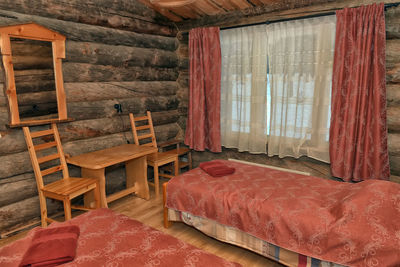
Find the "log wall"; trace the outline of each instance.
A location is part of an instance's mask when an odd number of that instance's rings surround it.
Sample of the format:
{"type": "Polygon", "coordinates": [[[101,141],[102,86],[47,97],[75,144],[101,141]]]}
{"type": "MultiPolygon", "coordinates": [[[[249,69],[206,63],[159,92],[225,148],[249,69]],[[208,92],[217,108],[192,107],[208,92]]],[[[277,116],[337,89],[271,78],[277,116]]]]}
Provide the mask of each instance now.
{"type": "MultiPolygon", "coordinates": [[[[65,152],[74,155],[132,142],[128,113],[142,114],[147,110],[151,110],[158,143],[183,135],[179,125],[181,115],[178,79],[179,75],[180,62],[176,52],[178,45],[175,29],[163,18],[137,1],[123,0],[117,2],[112,0],[90,1],[62,1],[58,0],[40,1],[16,0],[10,1],[6,0],[0,2],[0,26],[28,22],[35,22],[67,36],[66,47],[66,58],[63,63],[64,84],[67,97],[68,114],[74,121],[58,125],[65,152]],[[122,114],[118,114],[113,105],[122,104],[122,114]]],[[[11,129],[6,126],[8,122],[7,102],[4,93],[4,76],[1,70],[0,78],[0,234],[40,216],[35,179],[21,128],[11,129]]],[[[47,108],[54,101],[55,91],[49,78],[52,74],[48,71],[51,61],[40,59],[41,47],[32,47],[32,54],[21,51],[14,59],[19,105],[28,107],[34,104],[47,108]]],[[[125,171],[123,166],[116,166],[107,170],[107,192],[112,192],[124,186],[125,171]]],[[[49,201],[50,213],[56,212],[61,207],[55,202],[49,201]]],[[[70,176],[80,176],[80,169],[70,165],[70,176]]],[[[47,182],[53,181],[57,177],[49,176],[47,182]]],[[[45,126],[37,126],[38,131],[45,126]]]]}
{"type": "MultiPolygon", "coordinates": [[[[387,71],[386,75],[387,85],[387,112],[388,134],[388,143],[391,172],[393,181],[399,181],[400,171],[400,26],[400,7],[391,7],[386,12],[386,26],[387,40],[386,55],[387,71]]],[[[317,172],[314,172],[304,165],[311,164],[306,162],[312,162],[314,169],[319,163],[312,160],[303,159],[298,161],[290,159],[279,160],[275,158],[269,158],[265,155],[251,155],[247,153],[241,153],[237,152],[233,149],[224,149],[222,154],[215,154],[208,152],[195,152],[193,158],[195,167],[200,162],[218,157],[222,158],[230,157],[262,163],[291,168],[300,169],[304,168],[308,171],[318,176],[326,177],[330,177],[329,164],[320,163],[317,172]]],[[[185,128],[186,114],[187,107],[188,77],[188,69],[180,69],[178,82],[179,86],[180,106],[181,113],[180,124],[182,128],[185,128]]],[[[184,62],[187,67],[188,55],[188,31],[193,23],[189,22],[187,23],[182,23],[182,30],[177,36],[180,41],[178,52],[180,62],[184,62]]],[[[300,9],[304,12],[308,11],[319,12],[316,7],[300,9]]],[[[223,21],[215,21],[212,25],[208,24],[207,26],[217,26],[224,25],[223,21]]],[[[237,24],[245,24],[245,20],[241,19],[237,24]]],[[[261,22],[259,21],[253,21],[250,16],[248,22],[261,22]]],[[[275,19],[279,19],[279,14],[274,14],[275,19]]],[[[268,19],[268,13],[264,16],[268,19]]],[[[283,11],[282,17],[286,16],[283,11]]],[[[297,13],[291,10],[290,13],[297,13]]],[[[234,26],[232,23],[228,26],[234,26]]]]}

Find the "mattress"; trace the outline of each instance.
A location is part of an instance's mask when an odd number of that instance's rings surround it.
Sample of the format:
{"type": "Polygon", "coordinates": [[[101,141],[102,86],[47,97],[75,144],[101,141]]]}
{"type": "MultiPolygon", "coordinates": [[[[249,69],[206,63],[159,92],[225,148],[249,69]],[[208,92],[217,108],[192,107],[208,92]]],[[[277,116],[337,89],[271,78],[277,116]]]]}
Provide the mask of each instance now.
{"type": "Polygon", "coordinates": [[[248,249],[261,255],[287,266],[294,267],[343,267],[344,265],[324,261],[314,258],[299,254],[295,252],[281,248],[258,238],[232,227],[220,224],[215,221],[190,214],[186,212],[182,212],[170,209],[168,211],[168,217],[170,221],[182,222],[199,230],[209,236],[224,242],[248,249]]]}

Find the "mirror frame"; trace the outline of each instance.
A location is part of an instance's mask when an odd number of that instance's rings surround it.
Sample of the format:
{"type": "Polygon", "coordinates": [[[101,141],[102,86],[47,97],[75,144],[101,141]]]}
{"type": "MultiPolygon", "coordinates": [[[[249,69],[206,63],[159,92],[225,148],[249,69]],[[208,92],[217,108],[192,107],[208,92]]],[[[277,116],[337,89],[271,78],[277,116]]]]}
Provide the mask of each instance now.
{"type": "Polygon", "coordinates": [[[28,23],[9,26],[4,26],[0,27],[0,46],[5,76],[5,84],[4,89],[8,99],[9,115],[10,127],[19,127],[24,126],[45,124],[55,122],[70,121],[67,116],[66,96],[63,83],[62,66],[62,59],[65,58],[65,43],[66,37],[56,32],[35,23],[28,23]],[[58,118],[51,119],[31,120],[21,121],[19,114],[15,82],[14,69],[12,59],[12,57],[10,37],[25,39],[48,41],[52,43],[53,62],[58,112],[58,118]]]}

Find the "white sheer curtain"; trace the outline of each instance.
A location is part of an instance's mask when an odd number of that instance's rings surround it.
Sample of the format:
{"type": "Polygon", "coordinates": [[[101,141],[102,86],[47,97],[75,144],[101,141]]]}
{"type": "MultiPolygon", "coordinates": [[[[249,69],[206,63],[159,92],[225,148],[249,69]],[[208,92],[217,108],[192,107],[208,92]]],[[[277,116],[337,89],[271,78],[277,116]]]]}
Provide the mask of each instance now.
{"type": "Polygon", "coordinates": [[[329,162],[329,142],[330,100],[336,19],[334,16],[303,19],[267,25],[268,43],[269,80],[271,93],[271,104],[270,125],[268,143],[268,155],[279,155],[279,157],[289,156],[298,157],[305,155],[322,161],[329,162]]]}
{"type": "Polygon", "coordinates": [[[267,42],[265,29],[265,25],[256,26],[233,29],[221,31],[220,36],[222,60],[221,83],[221,142],[224,147],[236,147],[241,151],[248,151],[254,153],[266,153],[267,133],[267,42]]]}

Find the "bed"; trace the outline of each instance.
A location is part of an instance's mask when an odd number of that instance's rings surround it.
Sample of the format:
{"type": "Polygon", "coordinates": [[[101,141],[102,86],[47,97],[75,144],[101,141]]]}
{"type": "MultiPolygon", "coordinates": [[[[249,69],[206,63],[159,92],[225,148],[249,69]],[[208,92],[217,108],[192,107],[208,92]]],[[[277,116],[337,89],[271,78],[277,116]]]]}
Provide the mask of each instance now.
{"type": "MultiPolygon", "coordinates": [[[[78,225],[80,229],[80,235],[78,240],[77,253],[74,261],[68,263],[61,266],[175,266],[240,266],[239,264],[233,263],[194,247],[169,235],[143,224],[126,216],[114,212],[108,209],[98,209],[81,215],[69,221],[61,223],[53,223],[48,227],[56,227],[62,225],[78,225]]],[[[18,266],[25,252],[29,245],[36,228],[31,231],[25,238],[16,241],[4,247],[0,248],[0,266],[5,267],[18,266]]]]}
{"type": "Polygon", "coordinates": [[[226,165],[235,168],[235,174],[217,178],[210,176],[199,168],[194,169],[170,180],[165,188],[166,219],[170,221],[181,221],[196,228],[213,237],[223,241],[247,248],[269,258],[276,260],[285,265],[292,266],[400,266],[400,185],[387,181],[371,180],[354,184],[339,182],[331,180],[236,162],[219,160],[226,165]]]}

